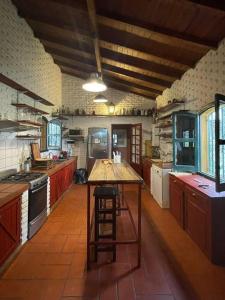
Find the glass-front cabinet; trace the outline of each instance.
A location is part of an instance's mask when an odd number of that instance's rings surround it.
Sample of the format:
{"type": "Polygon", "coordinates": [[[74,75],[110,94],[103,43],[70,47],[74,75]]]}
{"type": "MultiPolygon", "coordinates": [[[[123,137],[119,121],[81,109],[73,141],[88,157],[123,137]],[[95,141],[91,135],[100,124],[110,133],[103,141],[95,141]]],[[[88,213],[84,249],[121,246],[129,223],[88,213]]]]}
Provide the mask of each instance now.
{"type": "Polygon", "coordinates": [[[187,171],[192,172],[197,171],[198,157],[198,140],[197,142],[198,136],[198,115],[193,113],[185,112],[175,112],[173,115],[173,169],[176,171],[187,171]]]}

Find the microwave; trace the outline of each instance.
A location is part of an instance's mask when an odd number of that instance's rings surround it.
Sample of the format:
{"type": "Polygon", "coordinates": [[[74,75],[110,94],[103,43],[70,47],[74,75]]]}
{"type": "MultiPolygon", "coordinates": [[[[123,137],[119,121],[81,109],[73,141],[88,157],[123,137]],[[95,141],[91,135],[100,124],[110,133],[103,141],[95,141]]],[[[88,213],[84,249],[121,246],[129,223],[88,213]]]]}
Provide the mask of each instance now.
{"type": "Polygon", "coordinates": [[[71,137],[81,136],[82,134],[82,130],[80,129],[69,129],[68,136],[71,137]]]}

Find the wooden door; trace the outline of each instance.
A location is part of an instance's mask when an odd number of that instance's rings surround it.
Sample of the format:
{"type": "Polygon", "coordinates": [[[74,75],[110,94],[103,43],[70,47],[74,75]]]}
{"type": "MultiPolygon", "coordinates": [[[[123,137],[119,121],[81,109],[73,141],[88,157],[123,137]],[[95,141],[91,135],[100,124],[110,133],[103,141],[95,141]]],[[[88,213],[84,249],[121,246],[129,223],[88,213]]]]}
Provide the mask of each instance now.
{"type": "Polygon", "coordinates": [[[57,185],[57,174],[58,173],[54,174],[50,177],[50,207],[57,201],[58,197],[57,190],[58,190],[57,185]]]}
{"type": "Polygon", "coordinates": [[[142,176],[142,125],[140,122],[139,124],[135,124],[131,125],[131,165],[135,170],[138,174],[142,176]]]}
{"type": "Polygon", "coordinates": [[[112,158],[113,156],[113,152],[115,152],[117,151],[121,153],[122,160],[124,160],[130,163],[130,135],[131,125],[129,124],[112,124],[112,129],[111,133],[112,139],[112,158]]]}
{"type": "Polygon", "coordinates": [[[20,219],[21,213],[20,198],[17,198],[0,208],[0,266],[5,260],[13,251],[18,245],[20,241],[20,230],[21,232],[20,226],[21,222],[20,219]]]}

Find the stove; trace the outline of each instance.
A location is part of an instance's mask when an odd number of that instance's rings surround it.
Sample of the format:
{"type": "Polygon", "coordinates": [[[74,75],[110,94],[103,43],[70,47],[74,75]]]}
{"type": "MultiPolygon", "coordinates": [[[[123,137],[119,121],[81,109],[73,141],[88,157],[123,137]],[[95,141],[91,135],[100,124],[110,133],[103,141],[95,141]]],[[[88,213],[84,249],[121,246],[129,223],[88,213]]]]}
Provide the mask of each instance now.
{"type": "Polygon", "coordinates": [[[33,189],[39,187],[39,186],[44,184],[47,180],[48,176],[47,174],[34,172],[28,172],[26,173],[14,173],[7,175],[1,179],[0,178],[0,183],[29,183],[30,185],[30,189],[33,189]]]}
{"type": "Polygon", "coordinates": [[[22,183],[29,183],[28,198],[28,239],[30,239],[41,227],[47,219],[47,189],[48,175],[43,173],[31,172],[17,173],[16,169],[11,169],[0,173],[0,183],[15,183],[13,184],[22,183]]]}

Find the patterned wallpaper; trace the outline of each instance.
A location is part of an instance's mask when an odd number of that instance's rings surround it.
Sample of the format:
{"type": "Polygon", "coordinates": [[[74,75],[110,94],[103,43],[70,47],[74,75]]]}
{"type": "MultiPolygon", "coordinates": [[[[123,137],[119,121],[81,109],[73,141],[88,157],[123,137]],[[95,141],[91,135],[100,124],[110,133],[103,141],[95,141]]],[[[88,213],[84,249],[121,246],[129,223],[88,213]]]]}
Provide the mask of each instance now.
{"type": "Polygon", "coordinates": [[[171,88],[165,90],[162,95],[157,97],[157,107],[160,107],[166,105],[168,101],[175,98],[180,100],[181,99],[186,100],[185,108],[192,110],[198,110],[202,107],[211,102],[214,101],[214,97],[215,93],[220,93],[225,94],[225,38],[220,44],[217,50],[210,50],[196,65],[194,69],[190,69],[184,74],[180,80],[175,81],[171,88]]]}
{"type": "MultiPolygon", "coordinates": [[[[214,101],[214,97],[215,93],[225,94],[225,38],[220,44],[217,50],[212,50],[207,53],[196,65],[194,69],[190,69],[184,74],[180,80],[175,81],[171,88],[165,90],[162,95],[157,97],[157,108],[164,106],[175,98],[179,100],[186,100],[185,104],[175,110],[183,109],[187,109],[193,111],[199,111],[201,108],[214,101]]],[[[168,161],[172,161],[172,140],[167,139],[160,139],[160,149],[163,160],[168,161]]]]}

